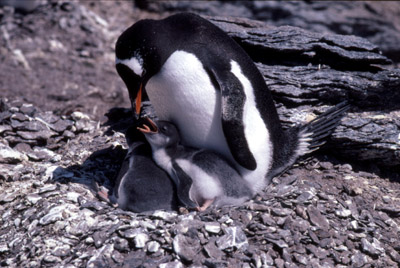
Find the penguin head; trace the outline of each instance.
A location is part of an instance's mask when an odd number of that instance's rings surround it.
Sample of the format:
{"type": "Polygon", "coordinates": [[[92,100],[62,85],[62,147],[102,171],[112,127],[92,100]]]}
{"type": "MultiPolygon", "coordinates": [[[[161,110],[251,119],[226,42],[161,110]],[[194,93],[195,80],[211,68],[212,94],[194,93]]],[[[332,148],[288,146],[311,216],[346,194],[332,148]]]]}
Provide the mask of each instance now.
{"type": "Polygon", "coordinates": [[[137,128],[145,135],[145,137],[152,147],[154,149],[158,149],[176,146],[179,142],[180,138],[179,133],[175,125],[167,121],[160,121],[154,122],[147,118],[148,123],[142,126],[137,128]]]}
{"type": "Polygon", "coordinates": [[[175,43],[167,34],[161,21],[146,19],[137,22],[123,32],[119,37],[115,46],[116,59],[115,63],[117,72],[124,82],[128,90],[132,106],[136,99],[136,106],[136,115],[140,115],[140,106],[142,93],[145,89],[146,84],[152,76],[158,73],[166,59],[171,53],[175,43]]]}

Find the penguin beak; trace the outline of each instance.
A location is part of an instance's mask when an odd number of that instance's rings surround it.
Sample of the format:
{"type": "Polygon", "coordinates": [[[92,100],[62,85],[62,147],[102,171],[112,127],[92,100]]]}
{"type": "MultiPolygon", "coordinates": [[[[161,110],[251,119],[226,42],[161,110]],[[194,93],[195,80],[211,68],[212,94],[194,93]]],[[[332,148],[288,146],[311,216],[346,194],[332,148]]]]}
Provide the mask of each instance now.
{"type": "Polygon", "coordinates": [[[153,134],[158,133],[158,128],[156,124],[150,118],[146,117],[145,119],[146,119],[148,124],[143,123],[142,127],[137,127],[138,130],[145,134],[153,134]]]}
{"type": "Polygon", "coordinates": [[[144,82],[140,83],[139,91],[137,93],[135,103],[135,107],[136,115],[139,116],[141,111],[142,94],[143,83],[144,82]]]}

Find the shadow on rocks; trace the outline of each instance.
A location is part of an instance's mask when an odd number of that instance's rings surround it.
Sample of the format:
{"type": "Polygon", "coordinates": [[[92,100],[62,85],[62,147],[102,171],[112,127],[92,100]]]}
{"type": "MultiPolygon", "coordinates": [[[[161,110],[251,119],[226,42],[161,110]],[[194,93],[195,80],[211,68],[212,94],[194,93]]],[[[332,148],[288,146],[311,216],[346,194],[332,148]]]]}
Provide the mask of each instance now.
{"type": "MultiPolygon", "coordinates": [[[[77,183],[82,185],[91,190],[95,196],[99,186],[105,187],[111,193],[116,181],[120,169],[127,152],[127,146],[125,138],[126,132],[130,126],[137,124],[137,120],[133,116],[131,109],[117,107],[109,110],[106,114],[107,120],[102,126],[99,132],[89,133],[89,136],[80,141],[72,150],[77,150],[76,154],[81,153],[78,151],[94,151],[90,148],[100,148],[88,156],[82,164],[71,165],[65,168],[58,166],[52,172],[52,180],[64,184],[77,183]]],[[[154,114],[148,102],[144,102],[141,116],[154,118],[154,114]]],[[[98,198],[92,205],[96,210],[105,205],[98,198]]]]}

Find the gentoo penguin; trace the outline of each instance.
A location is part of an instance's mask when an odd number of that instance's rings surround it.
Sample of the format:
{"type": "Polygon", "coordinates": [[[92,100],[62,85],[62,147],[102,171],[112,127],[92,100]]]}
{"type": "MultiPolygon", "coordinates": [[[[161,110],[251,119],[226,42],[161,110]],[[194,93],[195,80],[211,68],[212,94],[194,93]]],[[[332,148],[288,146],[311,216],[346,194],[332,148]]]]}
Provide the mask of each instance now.
{"type": "MultiPolygon", "coordinates": [[[[177,210],[177,204],[175,187],[172,181],[166,173],[154,163],[150,146],[144,138],[142,133],[137,130],[137,126],[132,126],[127,130],[126,137],[129,149],[116,180],[111,196],[109,198],[109,202],[122,209],[137,212],[151,211],[159,209],[170,210],[177,210]]],[[[108,196],[103,191],[98,193],[103,199],[107,200],[108,196]]]]}
{"type": "Polygon", "coordinates": [[[342,105],[331,111],[335,116],[328,115],[317,119],[314,123],[298,128],[293,128],[287,131],[283,130],[270,92],[261,74],[251,59],[239,45],[218,27],[201,17],[190,13],[180,13],[161,20],[140,20],[123,32],[116,42],[116,70],[127,86],[133,107],[135,102],[136,114],[140,114],[140,102],[145,89],[159,119],[173,122],[181,130],[182,145],[212,150],[222,155],[231,162],[249,184],[254,192],[261,190],[275,176],[294,163],[297,158],[313,150],[312,145],[319,144],[319,138],[332,132],[331,126],[335,126],[346,108],[342,105]]]}
{"type": "Polygon", "coordinates": [[[183,205],[189,208],[193,208],[193,204],[198,211],[203,211],[211,205],[218,207],[226,205],[238,205],[249,199],[253,196],[253,192],[248,186],[246,181],[242,179],[236,170],[232,167],[220,156],[208,150],[194,148],[180,145],[180,137],[177,129],[172,123],[165,121],[158,121],[155,123],[148,118],[149,124],[145,124],[139,129],[144,133],[147,140],[150,144],[155,162],[169,174],[174,181],[177,187],[177,194],[183,205]]]}

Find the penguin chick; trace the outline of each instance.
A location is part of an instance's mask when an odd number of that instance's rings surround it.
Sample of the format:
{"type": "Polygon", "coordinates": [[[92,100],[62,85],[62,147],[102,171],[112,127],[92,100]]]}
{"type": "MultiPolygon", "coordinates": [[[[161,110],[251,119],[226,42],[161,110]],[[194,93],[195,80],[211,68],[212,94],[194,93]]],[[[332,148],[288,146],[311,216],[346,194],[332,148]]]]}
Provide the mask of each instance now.
{"type": "Polygon", "coordinates": [[[195,207],[199,211],[204,211],[211,205],[218,207],[226,205],[238,205],[251,198],[253,193],[247,183],[232,166],[219,155],[208,150],[198,149],[181,145],[179,133],[176,127],[172,123],[165,121],[158,121],[155,123],[148,118],[149,125],[144,124],[139,130],[143,132],[152,149],[155,162],[169,174],[176,184],[178,198],[184,206],[191,208],[195,207]]]}
{"type": "MultiPolygon", "coordinates": [[[[151,211],[159,209],[170,210],[177,210],[177,204],[175,187],[172,181],[166,172],[165,172],[155,164],[151,156],[151,147],[144,138],[142,133],[137,130],[137,126],[132,126],[127,130],[126,137],[129,149],[116,180],[112,193],[110,197],[110,202],[115,204],[122,209],[137,212],[151,211]]],[[[98,194],[104,198],[104,192],[98,194]]]]}

